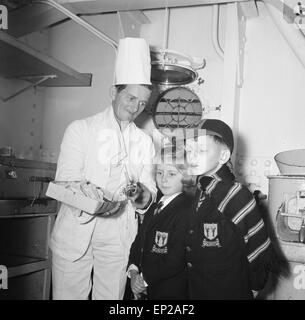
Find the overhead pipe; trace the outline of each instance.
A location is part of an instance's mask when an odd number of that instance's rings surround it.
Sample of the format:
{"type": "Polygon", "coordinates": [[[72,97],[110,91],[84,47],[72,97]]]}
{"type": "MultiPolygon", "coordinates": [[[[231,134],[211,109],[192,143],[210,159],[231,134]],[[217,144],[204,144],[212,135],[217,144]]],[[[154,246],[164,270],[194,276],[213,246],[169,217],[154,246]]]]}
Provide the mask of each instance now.
{"type": "Polygon", "coordinates": [[[164,51],[168,49],[168,39],[169,23],[169,18],[170,12],[168,7],[166,7],[165,10],[165,16],[164,23],[165,25],[163,39],[163,47],[164,51]]]}
{"type": "Polygon", "coordinates": [[[296,56],[305,69],[305,40],[304,35],[301,31],[296,23],[288,24],[283,17],[282,12],[265,0],[263,0],[264,4],[272,19],[274,23],[277,27],[280,32],[285,39],[292,50],[296,56]]]}
{"type": "Polygon", "coordinates": [[[40,3],[51,6],[59,11],[83,27],[96,36],[100,39],[104,41],[112,47],[113,47],[116,52],[118,46],[116,42],[105,34],[84,20],[80,18],[76,15],[55,1],[53,0],[33,0],[32,3],[40,3]]]}
{"type": "Polygon", "coordinates": [[[220,7],[219,4],[216,4],[212,6],[212,41],[214,48],[216,52],[220,57],[220,58],[224,59],[224,51],[221,46],[219,40],[219,11],[220,7]]]}

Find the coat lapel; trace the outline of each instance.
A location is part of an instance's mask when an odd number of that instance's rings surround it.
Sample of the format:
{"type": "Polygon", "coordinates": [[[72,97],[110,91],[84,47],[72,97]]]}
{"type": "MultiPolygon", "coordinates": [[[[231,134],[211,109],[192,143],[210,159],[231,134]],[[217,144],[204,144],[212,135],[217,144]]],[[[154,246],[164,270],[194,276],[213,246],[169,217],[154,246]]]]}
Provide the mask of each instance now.
{"type": "Polygon", "coordinates": [[[151,215],[148,227],[149,229],[154,227],[157,224],[162,224],[162,223],[165,219],[169,218],[169,215],[174,216],[179,211],[180,205],[181,204],[182,204],[185,199],[184,198],[185,193],[181,193],[176,197],[167,205],[158,214],[154,215],[154,209],[156,208],[157,204],[155,204],[153,211],[152,210],[151,215]],[[176,206],[176,210],[174,209],[176,206]]]}

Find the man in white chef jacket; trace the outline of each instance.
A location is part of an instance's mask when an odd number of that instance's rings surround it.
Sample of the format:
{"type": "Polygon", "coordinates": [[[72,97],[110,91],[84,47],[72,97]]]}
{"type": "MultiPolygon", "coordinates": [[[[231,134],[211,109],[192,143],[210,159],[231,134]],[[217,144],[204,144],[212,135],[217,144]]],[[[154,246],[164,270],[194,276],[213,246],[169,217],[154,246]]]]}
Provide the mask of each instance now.
{"type": "Polygon", "coordinates": [[[92,288],[92,299],[122,299],[124,294],[126,279],[126,267],[128,260],[129,250],[137,231],[137,222],[135,210],[144,213],[156,196],[156,188],[153,176],[153,164],[154,148],[151,138],[136,126],[133,121],[143,110],[151,94],[150,85],[150,75],[151,69],[149,48],[145,40],[140,38],[126,38],[120,40],[118,50],[115,69],[115,83],[112,94],[112,104],[100,113],[85,119],[74,121],[66,130],[61,146],[56,176],[57,181],[89,181],[110,193],[115,201],[125,199],[126,204],[119,214],[108,217],[98,217],[87,223],[92,217],[76,208],[62,204],[57,217],[51,238],[53,299],[87,299],[92,288]],[[123,190],[130,180],[140,182],[139,193],[131,199],[126,199],[123,190]]]}

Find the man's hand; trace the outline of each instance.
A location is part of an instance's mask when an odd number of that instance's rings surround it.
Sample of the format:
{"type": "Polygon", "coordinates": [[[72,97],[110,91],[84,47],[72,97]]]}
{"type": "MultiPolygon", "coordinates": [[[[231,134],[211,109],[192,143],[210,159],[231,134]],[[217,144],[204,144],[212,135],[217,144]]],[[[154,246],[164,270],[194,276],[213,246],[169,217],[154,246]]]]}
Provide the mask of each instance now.
{"type": "Polygon", "coordinates": [[[141,209],[146,209],[146,207],[150,204],[152,197],[151,193],[147,187],[143,184],[141,182],[137,182],[136,186],[137,186],[134,192],[127,194],[128,198],[136,208],[141,209]]]}

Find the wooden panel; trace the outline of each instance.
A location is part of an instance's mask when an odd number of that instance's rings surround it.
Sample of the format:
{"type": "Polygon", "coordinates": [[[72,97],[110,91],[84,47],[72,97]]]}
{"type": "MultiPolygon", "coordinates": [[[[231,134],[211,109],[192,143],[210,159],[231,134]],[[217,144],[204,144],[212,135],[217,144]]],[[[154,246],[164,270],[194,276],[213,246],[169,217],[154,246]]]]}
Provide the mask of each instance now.
{"type": "Polygon", "coordinates": [[[91,74],[87,74],[79,73],[71,68],[47,55],[46,55],[39,51],[30,47],[4,32],[0,32],[0,59],[2,62],[0,65],[0,74],[7,78],[17,78],[28,79],[31,81],[36,82],[38,78],[32,79],[27,77],[32,77],[48,75],[56,75],[57,78],[48,80],[39,85],[44,87],[53,86],[91,86],[91,74]]]}

